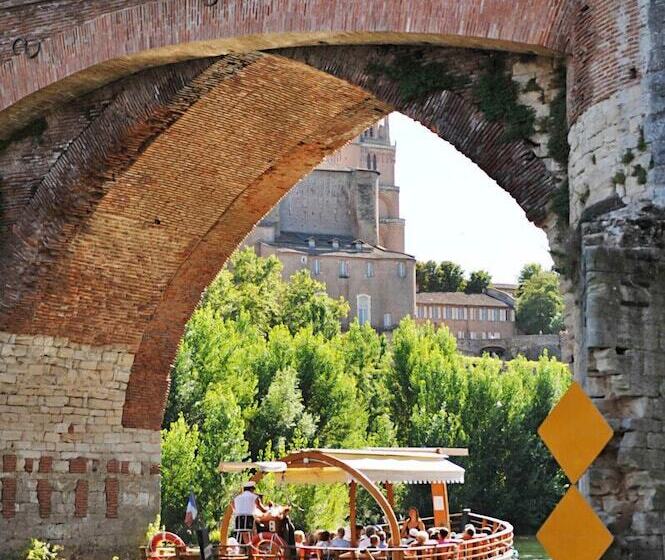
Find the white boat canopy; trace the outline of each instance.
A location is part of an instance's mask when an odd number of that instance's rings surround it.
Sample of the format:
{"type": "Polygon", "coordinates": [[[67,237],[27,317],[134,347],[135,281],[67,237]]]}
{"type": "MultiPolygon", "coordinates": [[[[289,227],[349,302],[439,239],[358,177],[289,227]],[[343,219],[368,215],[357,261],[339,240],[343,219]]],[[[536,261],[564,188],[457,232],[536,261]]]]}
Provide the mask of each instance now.
{"type": "Polygon", "coordinates": [[[468,455],[466,449],[418,448],[369,448],[367,449],[306,449],[289,457],[303,456],[302,460],[294,460],[267,462],[222,462],[219,466],[220,472],[240,472],[247,469],[256,469],[262,472],[281,473],[276,477],[280,482],[294,484],[319,484],[348,483],[353,480],[352,475],[340,466],[328,464],[324,458],[329,457],[343,463],[353,471],[358,471],[375,483],[464,483],[464,469],[448,460],[448,456],[452,454],[460,456],[468,455]],[[321,456],[320,460],[312,457],[321,456]]]}

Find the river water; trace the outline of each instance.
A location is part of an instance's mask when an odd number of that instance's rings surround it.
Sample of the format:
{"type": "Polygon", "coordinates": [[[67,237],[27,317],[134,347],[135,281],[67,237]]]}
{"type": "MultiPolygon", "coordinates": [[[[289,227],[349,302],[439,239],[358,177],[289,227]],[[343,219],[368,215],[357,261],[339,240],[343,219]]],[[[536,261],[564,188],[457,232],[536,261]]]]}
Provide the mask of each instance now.
{"type": "Polygon", "coordinates": [[[550,558],[535,537],[515,537],[515,546],[519,552],[519,560],[551,560],[550,558]]]}

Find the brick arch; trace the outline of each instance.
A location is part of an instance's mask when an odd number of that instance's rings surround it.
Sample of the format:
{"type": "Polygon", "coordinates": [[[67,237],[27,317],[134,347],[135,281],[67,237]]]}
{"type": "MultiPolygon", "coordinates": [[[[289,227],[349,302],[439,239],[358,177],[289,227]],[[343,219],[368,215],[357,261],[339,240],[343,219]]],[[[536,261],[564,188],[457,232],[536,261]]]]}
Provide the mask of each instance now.
{"type": "Polygon", "coordinates": [[[507,10],[505,0],[487,0],[481,3],[452,0],[399,0],[359,2],[352,0],[307,0],[303,3],[292,0],[219,0],[211,7],[202,0],[90,0],[84,4],[71,0],[49,0],[38,3],[17,3],[0,15],[1,43],[11,45],[17,38],[40,43],[40,52],[34,59],[5,48],[0,53],[0,85],[3,91],[0,101],[0,111],[7,110],[0,127],[8,130],[29,118],[39,108],[70,99],[130,73],[153,66],[232,52],[244,52],[284,47],[323,44],[422,43],[550,54],[566,53],[575,3],[567,0],[514,0],[507,10]]]}
{"type": "MultiPolygon", "coordinates": [[[[25,182],[25,172],[18,177],[34,195],[13,210],[13,234],[1,248],[0,271],[5,281],[0,299],[0,325],[9,331],[58,335],[65,333],[74,341],[96,345],[124,344],[135,356],[123,410],[123,427],[159,429],[168,388],[168,372],[182,332],[205,287],[250,229],[298,179],[325,156],[395,107],[438,133],[479,164],[515,198],[531,220],[541,224],[555,180],[525,142],[501,143],[501,124],[488,123],[463,93],[439,92],[419,102],[403,102],[394,83],[367,78],[366,66],[381,56],[390,58],[393,51],[370,47],[321,47],[280,52],[280,57],[258,53],[172,65],[145,71],[75,102],[50,119],[72,127],[71,106],[98,117],[79,125],[72,138],[48,138],[53,144],[66,146],[43,176],[25,182]]],[[[460,49],[432,48],[436,56],[461,59],[466,69],[479,64],[484,54],[460,49]]]]}
{"type": "MultiPolygon", "coordinates": [[[[400,54],[412,52],[424,64],[444,61],[451,71],[468,76],[479,75],[490,53],[471,49],[441,48],[398,47],[393,46],[365,47],[346,46],[342,47],[320,47],[277,50],[276,53],[308,64],[363,88],[385,103],[423,125],[450,143],[460,152],[474,162],[514,198],[531,222],[543,228],[548,217],[548,205],[557,185],[556,171],[558,167],[532,140],[506,141],[503,136],[504,128],[502,123],[489,121],[478,107],[472,96],[473,79],[461,91],[440,91],[412,101],[402,98],[398,84],[385,78],[378,78],[369,70],[373,64],[389,64],[400,54]]],[[[554,65],[554,58],[541,58],[540,64],[554,65]]],[[[538,110],[549,109],[542,105],[538,110]]]]}
{"type": "MultiPolygon", "coordinates": [[[[205,288],[250,229],[307,171],[391,109],[363,90],[301,63],[259,53],[169,66],[148,71],[49,116],[49,127],[40,142],[52,141],[56,155],[39,154],[54,161],[44,174],[26,182],[29,171],[4,180],[2,189],[12,197],[11,180],[31,193],[16,197],[10,230],[0,249],[3,284],[0,296],[0,330],[62,337],[92,346],[119,345],[136,356],[126,393],[122,426],[159,430],[168,386],[168,371],[184,327],[205,288]],[[79,106],[83,115],[70,116],[79,106]],[[74,127],[74,136],[63,136],[74,127]]],[[[16,150],[48,149],[29,139],[17,143],[16,150]]]]}

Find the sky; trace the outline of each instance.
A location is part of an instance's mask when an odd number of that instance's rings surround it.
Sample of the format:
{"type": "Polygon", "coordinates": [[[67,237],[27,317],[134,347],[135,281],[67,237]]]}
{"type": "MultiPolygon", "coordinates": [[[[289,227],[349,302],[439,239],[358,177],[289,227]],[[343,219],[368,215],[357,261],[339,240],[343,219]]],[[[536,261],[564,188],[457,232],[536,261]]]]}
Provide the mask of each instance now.
{"type": "Polygon", "coordinates": [[[468,272],[481,269],[487,270],[497,283],[515,283],[523,265],[528,262],[539,262],[548,270],[552,265],[545,233],[529,222],[519,205],[477,166],[448,143],[418,123],[399,113],[390,115],[390,131],[393,142],[397,143],[396,162],[396,183],[400,188],[400,214],[406,221],[406,251],[420,260],[450,260],[462,266],[468,272]]]}

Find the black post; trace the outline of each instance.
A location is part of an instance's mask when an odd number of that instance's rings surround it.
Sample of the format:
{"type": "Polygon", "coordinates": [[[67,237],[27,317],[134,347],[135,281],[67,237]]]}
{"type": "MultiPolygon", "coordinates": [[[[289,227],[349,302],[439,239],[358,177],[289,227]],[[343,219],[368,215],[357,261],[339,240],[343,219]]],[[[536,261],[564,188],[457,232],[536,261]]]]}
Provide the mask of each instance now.
{"type": "Polygon", "coordinates": [[[200,554],[201,560],[213,560],[213,553],[212,546],[209,541],[208,529],[204,527],[200,527],[196,528],[197,540],[199,544],[200,554]]]}

